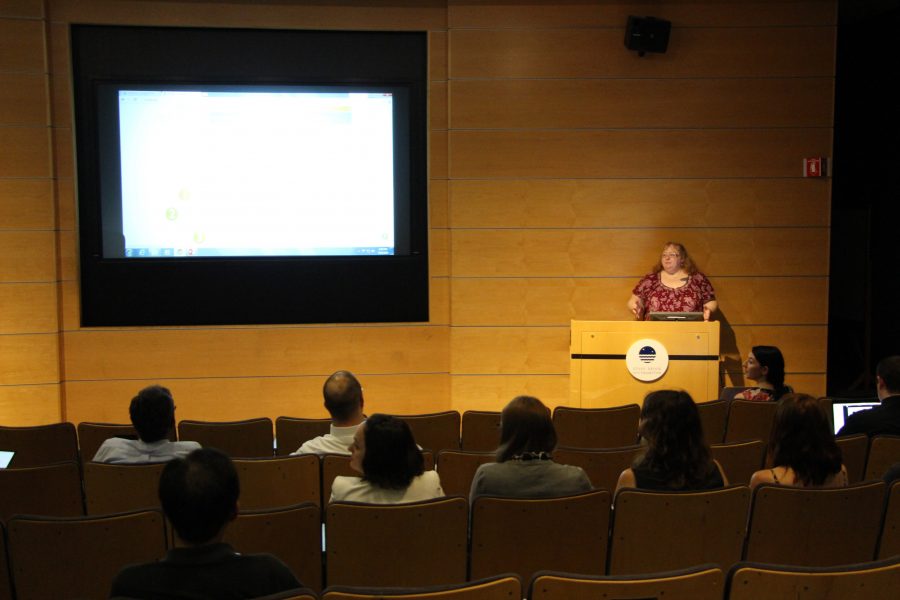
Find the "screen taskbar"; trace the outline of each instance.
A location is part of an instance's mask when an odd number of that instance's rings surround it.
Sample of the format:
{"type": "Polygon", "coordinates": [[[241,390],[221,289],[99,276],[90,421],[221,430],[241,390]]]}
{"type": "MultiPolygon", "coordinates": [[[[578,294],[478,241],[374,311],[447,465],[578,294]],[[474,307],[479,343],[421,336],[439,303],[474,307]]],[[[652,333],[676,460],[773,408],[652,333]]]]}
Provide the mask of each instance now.
{"type": "Polygon", "coordinates": [[[348,247],[308,248],[275,248],[271,249],[251,248],[227,248],[223,249],[207,248],[166,248],[134,247],[126,248],[124,254],[125,258],[170,258],[193,257],[246,257],[301,256],[361,256],[365,255],[386,256],[394,254],[394,248],[389,246],[378,246],[374,247],[348,247]]]}

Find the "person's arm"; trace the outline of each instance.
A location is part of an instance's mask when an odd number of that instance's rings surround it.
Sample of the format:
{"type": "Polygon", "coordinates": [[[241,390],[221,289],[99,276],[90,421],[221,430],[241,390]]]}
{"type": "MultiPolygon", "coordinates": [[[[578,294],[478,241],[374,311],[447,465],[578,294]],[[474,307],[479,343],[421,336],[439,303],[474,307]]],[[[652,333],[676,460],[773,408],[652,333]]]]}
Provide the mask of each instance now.
{"type": "Polygon", "coordinates": [[[627,302],[627,306],[634,316],[635,320],[640,320],[643,315],[643,303],[637,295],[633,294],[632,295],[627,302]]]}
{"type": "Polygon", "coordinates": [[[764,469],[755,472],[751,477],[749,484],[750,490],[754,489],[760,485],[767,483],[776,483],[772,475],[771,469],[764,469]]]}
{"type": "Polygon", "coordinates": [[[710,300],[703,305],[703,315],[705,321],[709,321],[713,313],[717,310],[718,304],[716,300],[710,300]]]}
{"type": "Polygon", "coordinates": [[[626,488],[636,488],[636,481],[633,470],[630,468],[623,471],[619,476],[615,490],[614,496],[620,490],[626,488]]]}
{"type": "Polygon", "coordinates": [[[714,460],[715,465],[719,472],[722,479],[723,483],[724,486],[728,486],[729,482],[724,470],[721,465],[717,460],[714,460]]]}

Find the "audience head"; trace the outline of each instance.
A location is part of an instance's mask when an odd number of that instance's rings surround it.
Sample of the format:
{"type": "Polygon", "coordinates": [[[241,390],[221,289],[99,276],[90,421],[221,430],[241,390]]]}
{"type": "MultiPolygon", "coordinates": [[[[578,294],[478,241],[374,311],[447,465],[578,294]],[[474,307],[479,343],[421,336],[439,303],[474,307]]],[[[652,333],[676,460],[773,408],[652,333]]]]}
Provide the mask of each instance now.
{"type": "Polygon", "coordinates": [[[539,399],[529,396],[518,396],[508,403],[501,413],[501,430],[500,443],[496,456],[498,463],[522,456],[531,456],[543,453],[550,453],[556,448],[557,438],[550,411],[539,399]]]}
{"type": "Polygon", "coordinates": [[[654,267],[652,272],[657,273],[665,269],[663,255],[670,254],[677,254],[676,260],[679,267],[689,274],[697,273],[697,269],[683,244],[671,241],[665,243],[662,250],[660,259],[654,267]]]}
{"type": "Polygon", "coordinates": [[[339,370],[328,377],[323,387],[324,403],[334,422],[348,425],[355,424],[361,421],[364,402],[361,385],[355,376],[349,371],[339,370]]]}
{"type": "Polygon", "coordinates": [[[900,394],[900,356],[895,355],[884,358],[878,364],[876,368],[876,373],[878,380],[878,395],[879,399],[894,395],[900,394]]]}
{"type": "Polygon", "coordinates": [[[230,458],[218,450],[210,448],[196,449],[184,458],[176,458],[167,463],[162,472],[159,484],[159,496],[163,510],[180,538],[188,544],[197,545],[217,540],[227,523],[237,516],[237,505],[240,489],[237,472],[230,458]]]}
{"type": "Polygon", "coordinates": [[[351,448],[351,468],[362,474],[363,478],[377,487],[402,490],[408,487],[413,479],[424,472],[424,460],[407,423],[396,417],[377,413],[372,415],[357,429],[351,448]]]}
{"type": "Polygon", "coordinates": [[[774,425],[768,447],[769,462],[774,467],[789,467],[794,471],[796,480],[806,486],[822,485],[828,477],[842,471],[842,454],[835,442],[831,424],[825,410],[815,397],[805,394],[790,393],[782,397],[777,406],[774,425]]]}
{"type": "Polygon", "coordinates": [[[142,389],[131,401],[129,409],[131,421],[141,440],[148,443],[155,442],[167,438],[175,425],[174,411],[175,407],[172,395],[169,389],[159,385],[154,385],[142,389]]]}
{"type": "Polygon", "coordinates": [[[776,398],[779,391],[784,390],[785,364],[782,353],[777,347],[760,345],[761,346],[753,346],[745,364],[748,379],[760,382],[766,382],[772,385],[776,391],[776,398]]]}
{"type": "Polygon", "coordinates": [[[686,391],[660,390],[649,393],[644,399],[639,427],[641,436],[648,442],[646,451],[635,464],[652,469],[673,487],[680,488],[702,482],[709,474],[711,463],[710,450],[704,438],[699,412],[691,396],[686,391]]]}

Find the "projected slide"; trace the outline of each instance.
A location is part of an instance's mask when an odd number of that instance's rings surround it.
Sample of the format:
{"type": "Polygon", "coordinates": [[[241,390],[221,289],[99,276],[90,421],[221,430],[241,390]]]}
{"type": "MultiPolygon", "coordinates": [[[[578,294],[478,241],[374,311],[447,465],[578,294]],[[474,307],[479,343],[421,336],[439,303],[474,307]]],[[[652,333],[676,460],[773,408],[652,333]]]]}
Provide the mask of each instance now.
{"type": "Polygon", "coordinates": [[[122,224],[126,258],[281,256],[394,255],[395,238],[394,225],[393,103],[391,93],[370,91],[265,90],[248,85],[236,89],[170,90],[118,90],[122,196],[122,224]]]}

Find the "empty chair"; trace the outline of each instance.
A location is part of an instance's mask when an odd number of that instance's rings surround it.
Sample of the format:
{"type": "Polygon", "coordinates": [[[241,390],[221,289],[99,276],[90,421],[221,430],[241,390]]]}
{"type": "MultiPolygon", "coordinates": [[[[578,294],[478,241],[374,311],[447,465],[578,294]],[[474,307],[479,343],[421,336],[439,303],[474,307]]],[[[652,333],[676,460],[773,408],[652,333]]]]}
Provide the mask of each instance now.
{"type": "Polygon", "coordinates": [[[239,476],[241,487],[240,506],[242,510],[267,509],[294,505],[309,502],[319,506],[321,497],[320,482],[320,461],[317,455],[303,455],[272,458],[244,459],[235,459],[234,464],[239,476]]]}
{"type": "Polygon", "coordinates": [[[297,450],[306,441],[329,433],[332,419],[309,419],[280,416],[275,420],[275,438],[277,443],[276,454],[280,456],[288,455],[297,450]]]}
{"type": "Polygon", "coordinates": [[[603,574],[605,569],[611,493],[603,489],[573,496],[537,499],[518,499],[481,496],[475,499],[472,507],[471,528],[470,577],[477,578],[513,572],[527,582],[536,571],[550,569],[590,574],[603,574]]]}
{"type": "Polygon", "coordinates": [[[727,600],[837,600],[894,600],[900,587],[900,556],[888,560],[833,567],[804,567],[749,563],[739,563],[729,572],[727,582],[727,600]]]}
{"type": "Polygon", "coordinates": [[[874,558],[882,518],[884,490],[883,481],[856,484],[845,488],[810,489],[765,485],[758,487],[754,492],[745,557],[749,561],[806,566],[830,566],[870,561],[874,558]]]}
{"type": "Polygon", "coordinates": [[[0,520],[5,520],[16,514],[64,516],[84,516],[84,504],[82,494],[81,477],[77,463],[72,460],[52,465],[17,469],[0,469],[0,520]]]}
{"type": "Polygon", "coordinates": [[[237,518],[226,527],[224,541],[243,554],[268,553],[280,558],[293,572],[302,584],[318,592],[322,590],[322,531],[320,509],[315,503],[304,503],[270,510],[250,511],[241,510],[237,518]]]}
{"type": "Polygon", "coordinates": [[[613,448],[635,444],[638,437],[638,426],[641,408],[636,403],[620,407],[585,409],[560,406],[554,409],[552,419],[557,433],[559,446],[578,448],[613,448]]]}
{"type": "Polygon", "coordinates": [[[132,424],[119,424],[84,422],[80,422],[77,427],[77,431],[79,450],[82,462],[86,462],[91,461],[104,441],[113,437],[124,437],[128,439],[138,439],[138,434],[132,424]]]}
{"type": "Polygon", "coordinates": [[[750,441],[716,444],[710,444],[711,457],[720,463],[729,483],[745,485],[749,484],[751,475],[763,467],[766,446],[761,440],[748,440],[750,441]]]}
{"type": "Polygon", "coordinates": [[[411,429],[416,442],[423,449],[430,450],[434,453],[444,449],[460,449],[460,414],[456,411],[446,411],[437,413],[414,415],[394,415],[406,422],[411,429]]]}
{"type": "Polygon", "coordinates": [[[500,432],[500,411],[472,411],[463,412],[462,419],[461,448],[465,451],[478,452],[495,451],[499,444],[500,432]]]}
{"type": "MultiPolygon", "coordinates": [[[[362,476],[359,472],[353,470],[350,466],[350,456],[331,454],[321,455],[322,506],[327,505],[330,500],[332,485],[336,476],[362,476]]],[[[434,469],[434,455],[428,451],[422,451],[425,471],[434,469]]]]}
{"type": "Polygon", "coordinates": [[[884,559],[896,556],[900,556],[900,481],[894,481],[888,491],[888,496],[883,519],[881,533],[879,539],[878,559],[884,559]]]}
{"type": "Polygon", "coordinates": [[[396,589],[374,588],[329,587],[322,596],[322,600],[522,600],[522,583],[517,576],[507,575],[482,579],[466,583],[445,585],[422,588],[400,588],[396,589]]]}
{"type": "Polygon", "coordinates": [[[329,585],[375,586],[382,587],[399,586],[410,587],[466,582],[468,503],[462,497],[445,497],[416,503],[388,505],[378,505],[343,502],[331,503],[326,509],[326,551],[327,581],[329,585]]]}
{"type": "Polygon", "coordinates": [[[265,457],[273,455],[273,432],[271,419],[265,418],[258,418],[232,422],[215,422],[188,420],[183,420],[178,423],[178,436],[180,440],[198,442],[201,446],[217,448],[233,458],[242,457],[265,457]]]}
{"type": "Polygon", "coordinates": [[[724,569],[740,560],[745,537],[750,491],[746,486],[731,486],[722,489],[693,492],[661,492],[632,489],[623,489],[616,495],[610,547],[609,573],[614,575],[659,572],[709,563],[717,564],[724,569]]]}
{"type": "Polygon", "coordinates": [[[725,576],[722,570],[712,563],[682,570],[640,576],[630,575],[593,576],[549,571],[538,572],[532,580],[528,594],[529,600],[592,600],[596,598],[624,600],[635,599],[663,598],[667,600],[722,600],[725,576]]]}
{"type": "Polygon", "coordinates": [[[864,434],[835,437],[835,442],[841,450],[843,463],[847,470],[849,483],[856,483],[863,480],[868,453],[869,441],[868,437],[864,434]]]}
{"type": "Polygon", "coordinates": [[[727,443],[751,440],[760,440],[767,443],[771,435],[777,403],[773,402],[759,402],[739,400],[733,400],[730,405],[724,440],[727,443]]]}
{"type": "Polygon", "coordinates": [[[750,386],[734,386],[732,387],[723,387],[720,393],[719,400],[732,401],[737,394],[751,388],[750,386]]]}
{"type": "Polygon", "coordinates": [[[696,404],[702,425],[705,439],[711,444],[721,442],[724,438],[727,420],[729,401],[725,400],[715,400],[707,402],[699,402],[696,404]]]}
{"type": "Polygon", "coordinates": [[[495,461],[495,454],[491,452],[475,452],[448,450],[443,450],[438,454],[436,468],[440,476],[442,488],[447,495],[459,495],[468,498],[474,474],[480,465],[495,461]]]}
{"type": "Polygon", "coordinates": [[[25,427],[14,427],[0,426],[0,449],[15,451],[15,454],[8,468],[18,468],[43,466],[66,461],[79,461],[78,447],[75,427],[69,422],[46,425],[25,427]]]}
{"type": "Polygon", "coordinates": [[[900,462],[900,436],[892,436],[880,435],[871,438],[869,448],[864,479],[881,479],[887,470],[895,463],[900,462]]]}
{"type": "Polygon", "coordinates": [[[8,524],[8,547],[12,575],[18,598],[104,598],[108,596],[111,582],[120,569],[129,564],[153,561],[163,557],[166,551],[166,537],[165,520],[161,511],[151,510],[107,516],[64,518],[21,516],[13,517],[8,524]]]}
{"type": "Polygon", "coordinates": [[[88,515],[98,515],[131,511],[148,508],[157,508],[161,505],[158,496],[159,478],[166,463],[123,465],[88,462],[84,464],[84,485],[88,515]]]}
{"type": "Polygon", "coordinates": [[[586,472],[594,488],[599,489],[605,489],[611,492],[615,490],[619,475],[626,469],[630,467],[642,450],[642,445],[632,445],[620,448],[600,449],[558,448],[553,453],[554,460],[559,463],[573,465],[580,467],[586,472]]]}

